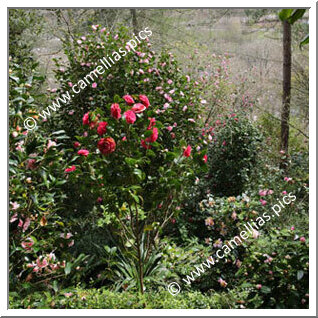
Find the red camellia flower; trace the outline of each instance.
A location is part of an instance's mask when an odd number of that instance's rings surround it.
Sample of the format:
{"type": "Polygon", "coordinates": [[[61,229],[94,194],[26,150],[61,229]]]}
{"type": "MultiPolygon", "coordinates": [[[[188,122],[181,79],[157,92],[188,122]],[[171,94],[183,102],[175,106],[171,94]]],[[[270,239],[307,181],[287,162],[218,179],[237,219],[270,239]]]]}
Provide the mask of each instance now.
{"type": "Polygon", "coordinates": [[[122,118],[121,117],[121,111],[120,106],[116,103],[115,103],[111,105],[111,116],[116,119],[122,118]]]}
{"type": "Polygon", "coordinates": [[[183,156],[188,157],[190,156],[192,149],[192,148],[189,144],[185,150],[184,149],[183,156]]]}
{"type": "Polygon", "coordinates": [[[155,126],[156,120],[155,118],[148,118],[150,121],[149,125],[147,129],[148,130],[152,129],[153,126],[155,126]]]}
{"type": "Polygon", "coordinates": [[[110,153],[114,152],[116,148],[116,144],[113,138],[109,137],[105,138],[103,138],[98,141],[98,145],[97,146],[100,152],[104,155],[110,154],[110,153]]]}
{"type": "Polygon", "coordinates": [[[102,136],[103,135],[106,133],[106,128],[108,124],[107,122],[100,122],[97,128],[97,131],[98,135],[102,136]]]}
{"type": "Polygon", "coordinates": [[[158,138],[158,129],[155,127],[154,126],[152,133],[153,134],[149,137],[145,139],[145,141],[151,143],[155,142],[158,138]]]}
{"type": "Polygon", "coordinates": [[[136,121],[136,117],[135,113],[131,110],[129,110],[124,113],[124,114],[126,121],[128,124],[132,124],[136,121]]]}
{"type": "Polygon", "coordinates": [[[72,166],[64,170],[66,171],[64,172],[68,172],[66,173],[71,172],[72,172],[76,170],[76,168],[73,164],[72,166]]]}
{"type": "Polygon", "coordinates": [[[206,154],[203,156],[203,159],[204,163],[207,163],[208,157],[206,154]]]}
{"type": "Polygon", "coordinates": [[[87,157],[89,153],[89,151],[85,149],[82,149],[78,151],[79,156],[80,155],[84,155],[83,156],[87,157]]]}
{"type": "Polygon", "coordinates": [[[133,97],[129,95],[125,95],[124,97],[123,95],[123,98],[128,105],[133,105],[135,103],[133,98],[131,98],[133,97]]]}
{"type": "Polygon", "coordinates": [[[141,144],[144,149],[150,149],[151,147],[151,145],[147,144],[146,144],[145,140],[141,140],[141,144]]]}
{"type": "Polygon", "coordinates": [[[76,148],[80,147],[81,144],[77,141],[73,143],[74,147],[76,148]]]}
{"type": "Polygon", "coordinates": [[[139,103],[138,103],[134,105],[131,109],[133,112],[137,114],[138,113],[142,113],[146,108],[143,104],[139,103]]]}
{"type": "Polygon", "coordinates": [[[82,121],[83,119],[83,125],[89,125],[90,121],[89,123],[89,113],[85,113],[87,114],[84,114],[82,121]]]}
{"type": "Polygon", "coordinates": [[[150,105],[150,103],[147,97],[148,96],[143,95],[139,95],[139,99],[146,108],[148,108],[150,105]]]}

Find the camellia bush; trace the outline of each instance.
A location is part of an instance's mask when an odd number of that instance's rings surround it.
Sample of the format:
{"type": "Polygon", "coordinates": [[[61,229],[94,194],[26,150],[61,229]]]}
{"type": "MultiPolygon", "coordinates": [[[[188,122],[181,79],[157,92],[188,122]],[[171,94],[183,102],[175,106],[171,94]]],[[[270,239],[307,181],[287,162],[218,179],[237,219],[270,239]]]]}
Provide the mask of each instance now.
{"type": "MultiPolygon", "coordinates": [[[[146,95],[151,104],[146,111],[150,113],[143,124],[143,129],[139,133],[144,133],[150,124],[148,117],[156,119],[159,139],[168,151],[151,159],[152,170],[167,169],[160,160],[163,155],[173,161],[173,149],[177,146],[181,149],[180,140],[184,140],[182,146],[192,145],[192,155],[200,154],[200,159],[205,155],[202,151],[205,145],[201,138],[199,129],[202,125],[202,109],[205,101],[201,98],[201,91],[200,84],[183,72],[174,56],[170,52],[156,53],[152,48],[150,34],[133,49],[127,47],[127,42],[133,38],[132,34],[124,27],[110,32],[104,28],[94,25],[91,30],[85,34],[78,34],[72,42],[64,41],[64,52],[68,60],[56,59],[56,73],[57,87],[50,89],[49,96],[52,100],[68,92],[72,93],[72,88],[91,73],[97,66],[101,64],[100,60],[109,57],[113,57],[114,64],[97,78],[92,75],[94,81],[85,87],[79,94],[75,94],[68,103],[59,108],[46,122],[47,129],[58,130],[64,129],[70,138],[67,143],[68,149],[76,149],[75,136],[83,136],[82,118],[85,113],[100,115],[107,110],[109,116],[111,104],[123,102],[122,96],[130,94],[137,104],[143,103],[139,99],[139,95],[146,95]],[[119,59],[114,57],[122,48],[128,53],[119,59]]],[[[73,224],[73,232],[79,233],[74,246],[75,252],[79,254],[84,251],[98,259],[100,256],[94,244],[114,246],[113,242],[108,240],[112,234],[106,235],[97,228],[94,220],[98,219],[101,206],[92,184],[94,180],[80,181],[71,177],[63,187],[65,192],[69,194],[65,204],[73,209],[64,209],[63,218],[73,224]]],[[[151,199],[153,189],[150,184],[143,190],[151,199]]],[[[118,147],[123,141],[116,136],[111,136],[118,147]]],[[[156,149],[154,143],[148,151],[149,157],[156,149]]],[[[179,183],[184,182],[176,177],[174,181],[177,190],[179,183]]],[[[73,160],[66,151],[66,162],[73,160]]],[[[155,201],[162,202],[161,197],[156,194],[155,201]]],[[[97,269],[91,272],[94,276],[98,274],[97,269]]],[[[108,120],[108,132],[112,129],[108,120]]],[[[134,158],[129,163],[134,167],[134,158]]],[[[85,127],[90,135],[89,125],[85,127]]],[[[80,138],[76,139],[82,144],[80,138]]]]}
{"type": "Polygon", "coordinates": [[[72,165],[66,169],[70,179],[79,183],[90,184],[97,201],[100,205],[100,216],[98,221],[101,226],[111,226],[113,235],[122,254],[136,260],[136,271],[138,278],[138,287],[142,294],[144,290],[143,279],[144,269],[143,265],[152,255],[157,246],[160,233],[165,226],[180,210],[180,203],[186,192],[188,186],[193,185],[197,171],[206,166],[207,157],[206,150],[197,147],[201,141],[199,137],[189,145],[180,133],[175,136],[171,136],[169,127],[157,109],[162,105],[156,105],[143,94],[135,95],[124,95],[122,99],[116,95],[113,103],[86,113],[82,119],[83,136],[78,136],[74,144],[76,148],[76,154],[72,160],[72,165]]]}
{"type": "Polygon", "coordinates": [[[10,231],[9,244],[9,256],[10,262],[9,267],[10,291],[19,291],[21,296],[33,288],[37,290],[44,288],[57,288],[58,284],[70,273],[73,257],[67,252],[74,243],[73,236],[67,224],[59,215],[65,195],[62,191],[62,185],[66,183],[65,176],[65,167],[63,143],[66,137],[63,131],[52,131],[49,135],[44,131],[27,131],[22,124],[26,116],[36,117],[36,109],[35,98],[40,99],[38,91],[43,79],[37,71],[37,63],[29,63],[29,68],[23,67],[10,57],[9,80],[9,149],[10,153],[9,164],[9,189],[10,193],[9,212],[9,227],[10,231]]]}

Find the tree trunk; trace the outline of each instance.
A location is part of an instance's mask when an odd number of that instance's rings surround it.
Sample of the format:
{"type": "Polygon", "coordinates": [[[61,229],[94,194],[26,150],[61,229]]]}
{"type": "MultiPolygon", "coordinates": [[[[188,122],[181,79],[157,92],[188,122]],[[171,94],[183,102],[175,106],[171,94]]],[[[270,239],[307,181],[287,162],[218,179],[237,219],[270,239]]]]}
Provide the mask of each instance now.
{"type": "Polygon", "coordinates": [[[137,34],[138,36],[138,27],[137,18],[136,9],[130,9],[132,17],[132,20],[133,30],[136,36],[137,34]]]}
{"type": "Polygon", "coordinates": [[[288,153],[289,129],[290,104],[291,94],[291,24],[285,20],[283,23],[283,100],[281,118],[281,149],[288,153]]]}

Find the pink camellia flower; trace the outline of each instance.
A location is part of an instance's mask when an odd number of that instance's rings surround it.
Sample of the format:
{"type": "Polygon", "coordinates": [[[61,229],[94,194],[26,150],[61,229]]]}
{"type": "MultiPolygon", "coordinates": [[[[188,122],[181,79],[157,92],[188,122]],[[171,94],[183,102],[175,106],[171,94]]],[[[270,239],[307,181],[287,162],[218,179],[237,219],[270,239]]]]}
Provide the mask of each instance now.
{"type": "Polygon", "coordinates": [[[262,287],[262,285],[261,284],[257,284],[256,287],[256,289],[260,290],[262,287]]]}
{"type": "Polygon", "coordinates": [[[227,286],[227,282],[221,278],[219,278],[218,281],[219,282],[221,287],[225,288],[227,286]]]}
{"type": "Polygon", "coordinates": [[[80,147],[82,145],[77,141],[73,143],[73,146],[76,148],[80,147]]]}
{"type": "Polygon", "coordinates": [[[284,190],[282,193],[282,194],[286,195],[287,193],[288,192],[284,190]]]}
{"type": "Polygon", "coordinates": [[[184,149],[183,156],[188,157],[191,155],[192,148],[189,144],[185,150],[184,149]]]}
{"type": "Polygon", "coordinates": [[[57,145],[56,142],[49,140],[47,145],[47,149],[48,149],[57,145]]]}
{"type": "Polygon", "coordinates": [[[146,108],[146,106],[140,103],[138,103],[134,105],[131,109],[134,113],[139,114],[137,113],[142,113],[146,108]]]}
{"type": "Polygon", "coordinates": [[[75,165],[73,165],[70,167],[65,169],[66,174],[67,173],[75,171],[76,169],[75,165]]]}
{"type": "Polygon", "coordinates": [[[222,144],[224,147],[226,145],[226,141],[223,141],[222,144]]]}
{"type": "Polygon", "coordinates": [[[101,204],[103,201],[102,197],[98,197],[96,201],[97,201],[97,203],[101,204]]]}
{"type": "Polygon", "coordinates": [[[253,230],[252,236],[254,239],[258,238],[259,234],[259,232],[254,229],[253,230]]]}
{"type": "Polygon", "coordinates": [[[266,196],[267,192],[267,190],[260,190],[259,193],[260,196],[266,196]]]}
{"type": "Polygon", "coordinates": [[[170,135],[172,139],[175,139],[176,136],[175,133],[172,132],[170,135]]]}
{"type": "Polygon", "coordinates": [[[170,103],[165,103],[163,106],[164,111],[165,110],[168,109],[170,105],[168,104],[170,103]]]}
{"type": "Polygon", "coordinates": [[[284,177],[284,181],[288,182],[292,180],[292,178],[286,177],[284,177]]]}
{"type": "Polygon", "coordinates": [[[139,99],[146,108],[147,108],[151,105],[150,104],[148,97],[145,95],[139,95],[139,99]]]}
{"type": "Polygon", "coordinates": [[[128,124],[132,124],[136,121],[136,117],[135,113],[131,110],[129,110],[124,113],[124,114],[126,121],[128,124]]]}
{"type": "Polygon", "coordinates": [[[293,231],[294,229],[295,231],[295,227],[293,226],[289,229],[293,231]]]}
{"type": "Polygon", "coordinates": [[[69,87],[72,87],[73,86],[72,82],[68,82],[69,87]]]}
{"type": "Polygon", "coordinates": [[[106,31],[106,28],[105,27],[101,29],[100,32],[102,33],[106,31]]]}
{"type": "Polygon", "coordinates": [[[83,125],[89,125],[90,121],[89,120],[89,113],[85,113],[82,120],[83,121],[83,125]]]}
{"type": "Polygon", "coordinates": [[[173,82],[171,79],[168,79],[167,82],[170,86],[173,82]]]}
{"type": "Polygon", "coordinates": [[[115,103],[111,105],[111,116],[116,119],[122,118],[121,117],[121,111],[120,106],[116,103],[115,103]]]}
{"type": "Polygon", "coordinates": [[[12,206],[12,210],[15,210],[19,208],[21,206],[16,202],[10,202],[10,203],[12,206]]]}
{"type": "Polygon", "coordinates": [[[151,143],[155,142],[158,138],[158,130],[155,126],[153,129],[152,135],[144,140],[147,141],[145,142],[151,143]]]}
{"type": "Polygon", "coordinates": [[[203,159],[204,163],[207,163],[208,157],[206,154],[203,156],[203,159]]]}
{"type": "Polygon", "coordinates": [[[98,145],[97,146],[99,150],[103,155],[107,155],[115,151],[116,147],[116,144],[113,138],[109,137],[105,138],[103,138],[98,141],[98,145]]]}
{"type": "Polygon", "coordinates": [[[37,266],[40,268],[46,267],[48,264],[47,260],[44,258],[43,258],[42,262],[40,258],[39,257],[36,261],[37,266]]]}
{"type": "Polygon", "coordinates": [[[23,248],[28,251],[30,251],[32,246],[34,245],[34,240],[33,242],[32,238],[28,237],[30,238],[27,238],[27,240],[22,242],[21,244],[22,248],[23,248]]]}
{"type": "Polygon", "coordinates": [[[89,153],[89,151],[85,149],[82,149],[78,151],[78,155],[81,155],[87,157],[89,153]]]}
{"type": "Polygon", "coordinates": [[[172,102],[172,99],[169,95],[165,93],[164,96],[164,97],[168,102],[172,102]]]}
{"type": "MultiPolygon", "coordinates": [[[[64,296],[66,297],[70,297],[74,294],[70,292],[68,293],[64,293],[64,296]]],[[[96,29],[95,28],[95,30],[96,30],[96,29]]]]}
{"type": "Polygon", "coordinates": [[[186,111],[188,107],[186,106],[184,106],[182,110],[184,113],[186,111]]]}
{"type": "Polygon", "coordinates": [[[128,105],[133,105],[135,103],[133,98],[131,98],[133,97],[129,95],[125,95],[124,97],[123,95],[123,98],[128,105]]]}
{"type": "Polygon", "coordinates": [[[191,118],[189,118],[188,121],[194,123],[195,123],[195,119],[191,118]]]}
{"type": "Polygon", "coordinates": [[[30,218],[26,218],[23,225],[23,232],[24,232],[29,228],[30,224],[30,218]]]}
{"type": "Polygon", "coordinates": [[[214,225],[214,221],[212,217],[207,217],[209,218],[205,219],[205,225],[208,226],[213,226],[214,225]]]}
{"type": "Polygon", "coordinates": [[[97,87],[97,83],[95,81],[92,85],[92,88],[96,88],[97,87]]]}
{"type": "Polygon", "coordinates": [[[172,131],[173,127],[172,126],[169,126],[166,128],[169,132],[172,131]]]}
{"type": "Polygon", "coordinates": [[[106,128],[108,124],[107,122],[103,121],[104,122],[100,122],[97,128],[97,131],[98,135],[102,136],[103,135],[105,134],[107,129],[106,128]]]}
{"type": "Polygon", "coordinates": [[[18,216],[16,212],[10,219],[10,223],[12,223],[18,219],[18,216]]]}
{"type": "Polygon", "coordinates": [[[306,242],[306,241],[305,237],[301,237],[300,240],[300,242],[306,242]]]}
{"type": "Polygon", "coordinates": [[[118,39],[118,35],[117,33],[114,37],[115,41],[116,40],[118,39]]]}
{"type": "Polygon", "coordinates": [[[122,139],[122,141],[126,141],[127,139],[127,137],[125,135],[122,139]]]}
{"type": "Polygon", "coordinates": [[[260,199],[261,204],[264,206],[267,204],[267,201],[262,199],[260,199]]]}

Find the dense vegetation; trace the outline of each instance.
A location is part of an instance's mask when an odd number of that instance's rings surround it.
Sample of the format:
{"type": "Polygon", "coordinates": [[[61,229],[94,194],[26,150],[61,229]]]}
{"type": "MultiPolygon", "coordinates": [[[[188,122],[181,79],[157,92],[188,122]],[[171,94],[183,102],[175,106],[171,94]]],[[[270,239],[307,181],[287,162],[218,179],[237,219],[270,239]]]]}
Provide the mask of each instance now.
{"type": "MultiPolygon", "coordinates": [[[[300,50],[299,41],[306,32],[306,21],[295,23],[295,59],[302,63],[293,73],[292,107],[288,153],[280,149],[280,133],[279,108],[269,109],[266,103],[272,98],[256,90],[258,86],[266,84],[266,79],[256,85],[255,68],[239,74],[233,68],[234,55],[227,52],[215,54],[212,47],[204,46],[189,50],[187,58],[178,51],[179,45],[162,45],[150,36],[140,42],[134,50],[127,48],[127,42],[134,37],[129,23],[135,31],[142,30],[135,18],[154,20],[161,16],[162,22],[177,13],[171,10],[170,15],[161,10],[57,10],[32,10],[10,9],[9,110],[9,190],[10,194],[9,223],[10,228],[9,251],[10,308],[309,308],[309,267],[308,196],[309,192],[308,145],[308,84],[307,49],[300,50]],[[64,94],[100,64],[99,60],[120,50],[126,47],[127,53],[102,74],[44,120],[38,115],[57,98],[64,94]],[[250,238],[240,243],[213,266],[197,276],[191,284],[185,284],[183,279],[210,257],[216,258],[218,248],[228,247],[232,239],[240,234],[244,225],[254,220],[260,225],[250,238]],[[49,23],[56,23],[60,42],[59,54],[55,55],[49,69],[45,69],[43,60],[35,54],[34,35],[46,36],[49,23]],[[170,281],[182,285],[181,293],[173,297],[167,290],[170,281]],[[38,127],[32,131],[24,128],[24,121],[28,116],[37,119],[38,127]],[[268,222],[261,223],[262,215],[276,213],[268,222]],[[295,196],[288,204],[284,198],[295,196]],[[123,18],[116,20],[119,13],[123,18]]],[[[274,10],[245,10],[246,26],[256,26],[279,13],[274,10]]],[[[212,20],[228,12],[220,10],[192,10],[197,14],[210,14],[212,20]]],[[[164,23],[153,23],[150,28],[170,37],[164,23]]],[[[280,30],[272,26],[274,35],[281,35],[280,30]]],[[[275,90],[281,93],[281,84],[275,83],[275,90]]]]}

